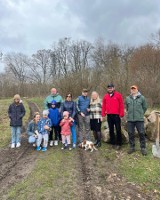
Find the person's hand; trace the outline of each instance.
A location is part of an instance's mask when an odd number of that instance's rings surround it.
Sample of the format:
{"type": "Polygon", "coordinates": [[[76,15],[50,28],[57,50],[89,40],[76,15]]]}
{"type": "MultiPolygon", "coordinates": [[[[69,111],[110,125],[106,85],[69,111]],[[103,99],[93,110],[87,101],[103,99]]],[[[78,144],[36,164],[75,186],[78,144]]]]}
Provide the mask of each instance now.
{"type": "Polygon", "coordinates": [[[103,117],[102,118],[101,116],[100,121],[103,122],[103,117]]]}
{"type": "Polygon", "coordinates": [[[50,127],[47,125],[45,125],[44,128],[46,130],[50,130],[50,127]]]}
{"type": "Polygon", "coordinates": [[[70,119],[69,117],[70,121],[74,122],[74,120],[71,116],[70,119]]]}
{"type": "Polygon", "coordinates": [[[87,108],[87,111],[90,112],[90,110],[91,109],[87,108]]]}
{"type": "Polygon", "coordinates": [[[81,116],[84,117],[85,117],[85,114],[81,112],[81,116]]]}

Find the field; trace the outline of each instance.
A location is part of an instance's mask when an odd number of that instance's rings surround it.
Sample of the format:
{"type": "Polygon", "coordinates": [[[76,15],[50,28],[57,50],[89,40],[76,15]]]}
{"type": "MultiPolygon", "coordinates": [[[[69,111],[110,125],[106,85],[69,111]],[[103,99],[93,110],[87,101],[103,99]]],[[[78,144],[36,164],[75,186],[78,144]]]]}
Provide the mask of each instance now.
{"type": "MultiPolygon", "coordinates": [[[[10,140],[10,132],[9,123],[7,115],[7,110],[11,100],[7,100],[0,100],[0,133],[1,139],[0,154],[1,152],[0,163],[1,167],[0,172],[0,199],[17,200],[29,199],[36,200],[74,200],[119,199],[129,200],[132,199],[156,199],[154,200],[160,199],[160,180],[159,176],[160,160],[153,158],[151,151],[152,144],[147,140],[147,145],[148,155],[144,158],[139,151],[139,144],[137,140],[137,150],[134,154],[130,155],[127,154],[128,145],[124,145],[120,151],[113,150],[110,145],[102,142],[102,147],[92,153],[78,148],[71,151],[66,150],[62,151],[60,145],[56,147],[49,147],[47,152],[36,152],[33,146],[27,143],[27,138],[25,133],[22,134],[22,148],[11,150],[9,146],[10,140]]],[[[38,109],[35,104],[31,103],[31,102],[35,102],[42,111],[43,99],[37,98],[36,99],[32,98],[29,104],[24,100],[25,107],[27,111],[24,121],[27,121],[30,115],[29,106],[32,113],[38,109]]]]}

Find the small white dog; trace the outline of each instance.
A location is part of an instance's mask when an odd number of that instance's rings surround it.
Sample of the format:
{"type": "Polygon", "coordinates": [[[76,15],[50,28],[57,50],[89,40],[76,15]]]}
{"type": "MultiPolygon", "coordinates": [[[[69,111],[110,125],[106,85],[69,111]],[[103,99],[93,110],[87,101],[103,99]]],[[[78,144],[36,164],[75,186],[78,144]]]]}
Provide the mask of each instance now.
{"type": "Polygon", "coordinates": [[[79,146],[80,148],[84,148],[86,150],[92,150],[89,152],[93,152],[93,150],[97,150],[97,148],[95,148],[94,143],[90,141],[86,140],[84,140],[79,146]]]}

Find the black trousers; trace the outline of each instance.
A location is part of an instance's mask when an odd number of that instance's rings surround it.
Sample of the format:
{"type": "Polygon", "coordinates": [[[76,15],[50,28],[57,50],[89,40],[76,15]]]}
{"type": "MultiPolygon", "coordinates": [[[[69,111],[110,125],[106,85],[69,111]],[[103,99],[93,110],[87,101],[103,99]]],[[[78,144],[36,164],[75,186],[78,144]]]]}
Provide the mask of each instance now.
{"type": "Polygon", "coordinates": [[[107,117],[108,124],[109,126],[110,142],[113,145],[117,145],[121,146],[122,145],[122,141],[121,126],[121,120],[119,116],[120,115],[114,114],[108,114],[107,117]],[[115,137],[114,128],[116,129],[116,135],[115,137]]]}
{"type": "Polygon", "coordinates": [[[50,127],[52,128],[49,135],[49,141],[53,140],[53,131],[55,135],[55,140],[58,140],[60,132],[59,133],[60,130],[59,125],[58,126],[54,126],[50,127]]]}
{"type": "Polygon", "coordinates": [[[135,146],[135,127],[137,130],[139,135],[140,147],[142,148],[146,148],[145,136],[144,129],[144,123],[143,121],[139,121],[131,122],[129,120],[128,125],[128,130],[129,138],[130,148],[134,148],[135,146]]]}

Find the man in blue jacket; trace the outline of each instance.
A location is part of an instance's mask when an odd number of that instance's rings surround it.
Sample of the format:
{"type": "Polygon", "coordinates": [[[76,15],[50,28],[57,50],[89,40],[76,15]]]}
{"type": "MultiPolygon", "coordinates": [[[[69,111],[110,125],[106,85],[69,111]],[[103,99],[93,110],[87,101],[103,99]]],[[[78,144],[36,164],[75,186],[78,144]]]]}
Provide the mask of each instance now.
{"type": "Polygon", "coordinates": [[[79,138],[79,142],[81,143],[84,137],[86,140],[90,140],[90,108],[89,110],[90,104],[90,98],[86,95],[88,95],[88,91],[87,89],[83,89],[82,91],[82,95],[78,97],[77,102],[78,118],[78,126],[79,138]],[[85,127],[85,135],[84,132],[83,127],[85,127]]]}

